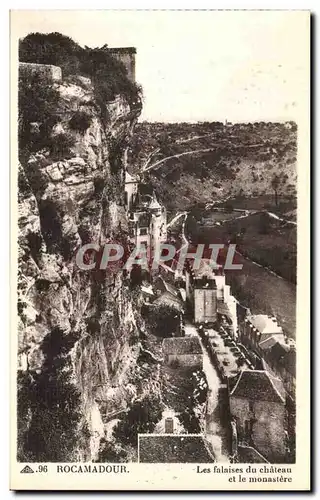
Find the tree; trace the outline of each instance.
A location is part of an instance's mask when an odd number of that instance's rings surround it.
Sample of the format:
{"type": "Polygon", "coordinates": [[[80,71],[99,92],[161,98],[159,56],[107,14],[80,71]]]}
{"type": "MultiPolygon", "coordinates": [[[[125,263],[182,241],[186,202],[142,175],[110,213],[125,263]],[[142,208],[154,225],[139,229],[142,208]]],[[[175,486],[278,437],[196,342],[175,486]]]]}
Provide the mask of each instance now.
{"type": "Polygon", "coordinates": [[[155,335],[161,337],[169,337],[175,334],[179,331],[180,323],[180,311],[175,308],[168,305],[161,305],[157,306],[152,306],[145,310],[145,315],[150,331],[155,335]]]}
{"type": "Polygon", "coordinates": [[[50,135],[52,128],[58,121],[58,114],[59,94],[57,90],[53,88],[52,84],[48,82],[44,82],[38,75],[32,75],[29,80],[19,79],[19,97],[18,102],[19,124],[18,128],[19,138],[19,150],[36,151],[44,147],[48,147],[50,140],[50,135]]]}
{"type": "Polygon", "coordinates": [[[129,444],[133,446],[137,446],[138,434],[141,433],[150,433],[153,431],[156,424],[161,418],[163,406],[158,398],[153,396],[146,396],[143,400],[134,402],[124,419],[120,421],[114,429],[113,434],[115,438],[125,444],[129,444]]]}
{"type": "Polygon", "coordinates": [[[72,461],[75,448],[78,442],[78,425],[80,421],[80,394],[72,382],[71,377],[71,363],[68,355],[77,337],[71,334],[67,335],[56,327],[45,338],[42,344],[42,350],[45,357],[40,374],[33,374],[33,378],[20,375],[18,382],[18,434],[20,438],[19,448],[20,452],[19,460],[24,461],[30,460],[40,462],[44,461],[49,462],[72,461]]]}
{"type": "Polygon", "coordinates": [[[278,206],[278,191],[280,184],[280,178],[276,173],[272,179],[271,184],[271,185],[274,191],[275,197],[275,205],[278,206]]]}

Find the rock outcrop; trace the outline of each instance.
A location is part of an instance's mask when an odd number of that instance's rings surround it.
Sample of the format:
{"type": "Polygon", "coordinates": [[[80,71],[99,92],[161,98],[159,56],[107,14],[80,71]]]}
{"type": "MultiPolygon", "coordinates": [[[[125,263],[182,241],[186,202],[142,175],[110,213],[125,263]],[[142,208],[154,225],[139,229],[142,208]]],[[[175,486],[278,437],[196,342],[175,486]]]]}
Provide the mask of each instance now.
{"type": "MultiPolygon", "coordinates": [[[[55,367],[55,376],[60,376],[57,362],[63,360],[61,374],[66,372],[79,400],[77,427],[78,439],[74,448],[55,456],[57,460],[96,459],[100,440],[104,433],[104,416],[122,409],[135,396],[134,370],[139,351],[139,333],[142,323],[139,311],[139,295],[131,289],[129,280],[118,271],[85,271],[78,268],[75,261],[76,252],[80,245],[91,242],[101,245],[113,239],[125,242],[127,238],[127,221],[124,200],[125,149],[138,115],[120,94],[115,101],[105,104],[103,114],[97,104],[89,78],[79,77],[68,83],[64,81],[53,84],[59,95],[59,118],[50,131],[50,138],[55,141],[56,149],[44,147],[37,151],[22,154],[19,169],[19,273],[18,281],[19,345],[19,401],[23,407],[19,414],[20,458],[32,457],[41,459],[36,452],[28,452],[28,432],[37,409],[27,395],[41,376],[53,377],[49,367],[48,352],[51,365],[55,367]],[[72,124],[74,115],[85,114],[88,127],[78,131],[72,124]],[[51,346],[50,352],[46,348],[49,341],[51,346]]],[[[32,134],[38,134],[42,124],[33,123],[32,134]]],[[[63,403],[68,414],[67,402],[64,398],[63,403]]]]}

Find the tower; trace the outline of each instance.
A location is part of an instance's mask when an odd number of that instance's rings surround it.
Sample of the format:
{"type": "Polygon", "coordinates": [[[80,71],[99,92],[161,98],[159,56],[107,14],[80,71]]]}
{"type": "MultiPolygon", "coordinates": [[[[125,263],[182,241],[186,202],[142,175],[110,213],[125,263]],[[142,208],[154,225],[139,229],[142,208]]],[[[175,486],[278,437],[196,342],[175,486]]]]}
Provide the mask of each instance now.
{"type": "Polygon", "coordinates": [[[151,216],[150,225],[150,240],[151,254],[153,255],[160,250],[160,244],[166,241],[167,237],[167,228],[166,211],[165,207],[158,202],[154,192],[151,200],[149,205],[148,210],[151,216]]]}

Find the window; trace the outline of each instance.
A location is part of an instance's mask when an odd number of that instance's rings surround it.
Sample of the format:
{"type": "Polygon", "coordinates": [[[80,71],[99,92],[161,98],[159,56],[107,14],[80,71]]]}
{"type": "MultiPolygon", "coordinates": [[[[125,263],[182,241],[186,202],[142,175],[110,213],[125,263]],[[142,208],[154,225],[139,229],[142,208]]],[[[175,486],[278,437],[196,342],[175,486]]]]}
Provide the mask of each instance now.
{"type": "Polygon", "coordinates": [[[142,235],[147,235],[148,233],[148,229],[146,228],[140,228],[139,234],[142,235]]]}
{"type": "Polygon", "coordinates": [[[173,426],[173,418],[169,418],[171,417],[165,419],[165,433],[170,434],[174,433],[173,432],[174,427],[173,426]]]}

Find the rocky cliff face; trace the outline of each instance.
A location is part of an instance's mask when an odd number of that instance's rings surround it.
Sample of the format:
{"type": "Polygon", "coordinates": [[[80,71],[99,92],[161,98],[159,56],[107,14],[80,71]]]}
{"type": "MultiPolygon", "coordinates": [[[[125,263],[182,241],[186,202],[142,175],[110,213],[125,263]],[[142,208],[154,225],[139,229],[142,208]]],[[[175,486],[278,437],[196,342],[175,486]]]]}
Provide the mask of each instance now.
{"type": "MultiPolygon", "coordinates": [[[[30,437],[30,428],[36,434],[35,418],[46,398],[38,387],[52,383],[60,390],[56,380],[65,375],[73,392],[75,429],[80,437],[74,449],[72,438],[66,450],[56,451],[53,460],[96,459],[100,440],[104,433],[104,419],[108,414],[119,411],[135,396],[137,389],[134,383],[134,369],[139,352],[139,332],[143,325],[139,312],[139,295],[131,289],[129,281],[119,272],[81,271],[75,263],[75,254],[81,244],[92,242],[102,245],[110,240],[127,241],[127,221],[124,203],[124,181],[126,145],[138,115],[120,95],[113,103],[106,103],[103,116],[96,105],[90,80],[79,77],[77,81],[54,83],[55,88],[59,93],[59,120],[50,131],[50,136],[58,146],[54,151],[44,148],[29,154],[24,154],[19,167],[19,307],[19,402],[21,409],[19,415],[20,457],[40,459],[44,446],[35,444],[30,437]],[[86,113],[88,124],[87,130],[76,130],[70,124],[75,114],[86,113]]],[[[69,398],[57,395],[57,406],[63,407],[64,418],[68,418],[69,398]]],[[[33,134],[39,133],[41,124],[33,123],[33,134]]],[[[40,411],[38,420],[44,419],[40,411]]]]}

